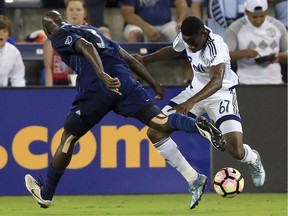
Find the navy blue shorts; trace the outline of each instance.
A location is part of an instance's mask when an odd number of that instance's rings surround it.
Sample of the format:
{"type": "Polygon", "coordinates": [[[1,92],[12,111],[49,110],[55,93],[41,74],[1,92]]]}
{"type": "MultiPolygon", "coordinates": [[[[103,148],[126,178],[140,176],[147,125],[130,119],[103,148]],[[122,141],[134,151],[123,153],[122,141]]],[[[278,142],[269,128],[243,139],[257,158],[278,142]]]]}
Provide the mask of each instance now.
{"type": "Polygon", "coordinates": [[[127,117],[133,117],[147,125],[151,119],[161,113],[161,109],[157,106],[152,98],[148,94],[141,84],[133,79],[132,77],[126,74],[117,75],[121,83],[120,92],[123,94],[120,96],[107,89],[100,80],[96,81],[97,91],[93,92],[79,92],[76,96],[69,114],[64,125],[65,129],[74,135],[78,134],[82,135],[83,132],[79,133],[76,131],[83,131],[83,126],[85,127],[84,132],[90,130],[93,126],[101,121],[101,120],[108,112],[113,111],[118,114],[127,117]],[[83,123],[77,125],[77,121],[70,121],[71,117],[76,115],[76,113],[83,123]],[[80,126],[79,130],[76,129],[80,126]]]}

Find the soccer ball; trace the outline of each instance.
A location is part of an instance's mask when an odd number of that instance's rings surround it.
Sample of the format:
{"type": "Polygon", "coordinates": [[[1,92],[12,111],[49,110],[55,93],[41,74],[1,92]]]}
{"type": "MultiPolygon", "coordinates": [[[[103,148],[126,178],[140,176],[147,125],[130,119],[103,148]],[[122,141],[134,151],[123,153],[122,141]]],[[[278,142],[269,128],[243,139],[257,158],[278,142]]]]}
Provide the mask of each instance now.
{"type": "Polygon", "coordinates": [[[213,184],[215,192],[223,197],[230,198],[232,198],[236,196],[243,191],[244,185],[244,179],[239,171],[234,168],[228,167],[224,168],[223,168],[216,173],[215,175],[213,184]]]}

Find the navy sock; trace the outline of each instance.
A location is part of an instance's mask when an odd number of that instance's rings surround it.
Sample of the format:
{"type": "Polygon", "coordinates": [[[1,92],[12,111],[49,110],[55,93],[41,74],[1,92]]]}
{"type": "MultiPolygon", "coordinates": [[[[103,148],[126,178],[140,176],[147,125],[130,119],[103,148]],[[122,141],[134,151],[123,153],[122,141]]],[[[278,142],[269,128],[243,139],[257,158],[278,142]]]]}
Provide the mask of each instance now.
{"type": "Polygon", "coordinates": [[[66,170],[57,170],[53,168],[52,163],[50,163],[48,169],[47,175],[46,184],[44,184],[44,186],[41,191],[41,195],[44,200],[52,200],[53,197],[55,193],[55,191],[60,180],[65,171],[66,170]]]}
{"type": "Polygon", "coordinates": [[[172,129],[176,129],[185,131],[191,133],[198,133],[198,131],[195,125],[195,119],[192,118],[182,114],[176,113],[172,113],[174,114],[170,114],[168,120],[169,125],[172,129]]]}

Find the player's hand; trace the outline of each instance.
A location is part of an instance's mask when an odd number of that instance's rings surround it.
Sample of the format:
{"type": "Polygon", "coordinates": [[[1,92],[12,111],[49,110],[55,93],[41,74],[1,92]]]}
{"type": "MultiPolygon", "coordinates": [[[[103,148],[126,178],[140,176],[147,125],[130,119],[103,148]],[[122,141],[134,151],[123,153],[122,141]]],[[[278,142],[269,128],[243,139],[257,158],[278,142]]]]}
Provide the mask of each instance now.
{"type": "Polygon", "coordinates": [[[177,111],[175,112],[180,113],[186,115],[187,115],[190,110],[191,110],[194,105],[194,102],[188,100],[188,101],[185,102],[177,105],[169,109],[168,112],[173,111],[177,111]]]}
{"type": "Polygon", "coordinates": [[[155,97],[156,100],[160,100],[164,98],[164,87],[160,84],[156,85],[153,89],[154,91],[157,95],[155,97]]]}
{"type": "Polygon", "coordinates": [[[113,78],[108,74],[104,72],[100,74],[99,77],[108,89],[109,89],[113,92],[119,95],[123,95],[122,94],[119,90],[120,86],[121,86],[121,82],[120,81],[117,77],[113,78]]]}

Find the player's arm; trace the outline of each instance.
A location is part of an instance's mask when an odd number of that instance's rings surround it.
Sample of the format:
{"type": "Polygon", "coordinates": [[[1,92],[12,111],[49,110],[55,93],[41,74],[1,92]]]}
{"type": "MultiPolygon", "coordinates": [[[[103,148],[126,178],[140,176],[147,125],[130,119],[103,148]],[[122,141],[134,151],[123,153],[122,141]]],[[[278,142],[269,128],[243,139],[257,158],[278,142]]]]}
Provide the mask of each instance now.
{"type": "Polygon", "coordinates": [[[177,52],[174,50],[172,44],[171,46],[167,46],[160,49],[152,53],[145,55],[141,56],[142,60],[143,63],[147,63],[154,62],[158,61],[165,60],[177,57],[181,55],[181,53],[177,52]]]}
{"type": "Polygon", "coordinates": [[[220,64],[213,66],[211,66],[209,76],[210,76],[210,80],[205,87],[191,98],[190,99],[195,103],[207,98],[212,95],[220,89],[221,89],[222,85],[222,81],[224,76],[225,70],[225,65],[224,63],[220,63],[220,64]]]}
{"type": "Polygon", "coordinates": [[[119,52],[119,56],[128,63],[129,66],[132,71],[138,76],[148,83],[150,87],[154,90],[157,95],[155,98],[158,99],[162,99],[164,96],[164,90],[162,86],[154,80],[150,74],[144,66],[131,55],[124,50],[125,49],[120,48],[119,52]]]}
{"type": "Polygon", "coordinates": [[[120,91],[119,93],[119,88],[121,84],[118,78],[112,78],[111,76],[104,72],[104,70],[102,62],[98,52],[91,42],[89,42],[83,38],[80,38],[75,41],[74,48],[78,54],[79,53],[80,53],[84,55],[86,59],[90,62],[98,76],[102,81],[105,85],[108,88],[115,93],[121,95],[120,91]]]}
{"type": "Polygon", "coordinates": [[[225,66],[224,62],[214,66],[211,66],[210,71],[210,80],[205,87],[192,97],[183,103],[177,105],[168,110],[169,111],[175,110],[180,113],[187,115],[188,113],[196,103],[202,100],[207,98],[212,95],[219,90],[222,86],[222,82],[225,70],[225,66]]]}

